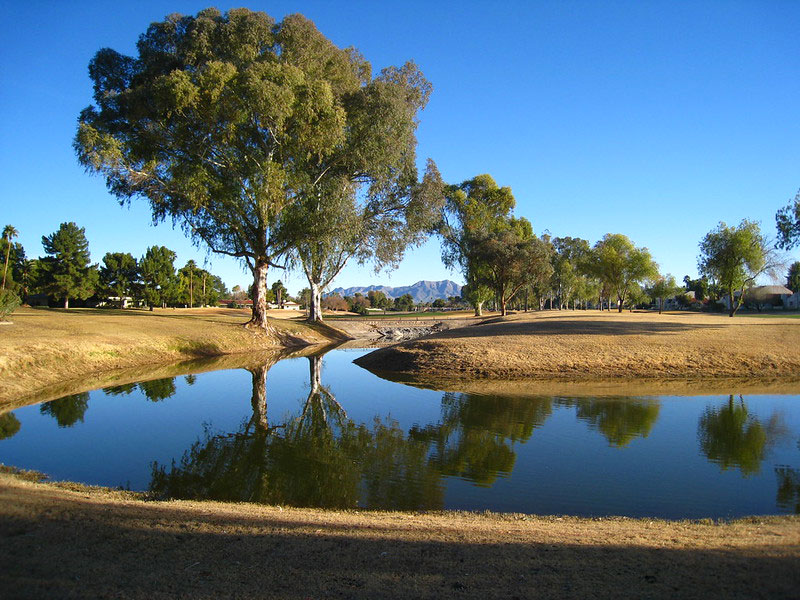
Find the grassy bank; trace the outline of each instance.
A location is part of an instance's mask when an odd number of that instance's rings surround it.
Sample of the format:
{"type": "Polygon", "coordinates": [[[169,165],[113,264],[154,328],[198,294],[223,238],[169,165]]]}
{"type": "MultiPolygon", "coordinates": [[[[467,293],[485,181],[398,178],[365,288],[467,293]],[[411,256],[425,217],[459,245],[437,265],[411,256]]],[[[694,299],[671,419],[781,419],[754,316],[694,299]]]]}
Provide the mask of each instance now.
{"type": "Polygon", "coordinates": [[[423,376],[429,379],[444,378],[451,380],[482,378],[505,379],[637,379],[650,378],[673,379],[741,378],[756,379],[800,379],[800,322],[796,319],[746,319],[691,313],[602,313],[598,311],[545,311],[485,320],[482,324],[452,330],[378,350],[356,361],[361,366],[377,372],[423,376]]]}
{"type": "Polygon", "coordinates": [[[288,347],[328,343],[342,336],[333,329],[324,327],[311,328],[297,319],[272,318],[273,332],[252,331],[241,326],[249,319],[249,311],[226,309],[168,309],[155,311],[72,309],[28,309],[18,310],[12,317],[13,324],[0,327],[0,406],[23,403],[85,390],[92,386],[85,381],[104,381],[104,376],[116,376],[123,372],[187,360],[245,353],[277,353],[288,347]]]}
{"type": "Polygon", "coordinates": [[[258,597],[281,598],[441,598],[524,598],[589,597],[782,598],[795,596],[800,562],[800,519],[796,517],[753,518],[730,523],[696,522],[614,518],[594,519],[463,513],[429,514],[315,510],[206,502],[144,502],[139,495],[69,484],[41,484],[7,473],[0,473],[0,563],[0,586],[6,598],[110,597],[127,598],[181,598],[258,597]]]}

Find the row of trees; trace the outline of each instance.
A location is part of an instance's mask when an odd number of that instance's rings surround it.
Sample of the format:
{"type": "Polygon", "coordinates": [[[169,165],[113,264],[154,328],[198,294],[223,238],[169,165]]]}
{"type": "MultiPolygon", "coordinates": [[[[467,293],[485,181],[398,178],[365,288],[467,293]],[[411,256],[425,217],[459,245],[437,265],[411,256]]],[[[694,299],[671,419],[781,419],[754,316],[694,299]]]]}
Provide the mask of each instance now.
{"type": "MultiPolygon", "coordinates": [[[[207,9],[194,16],[173,15],[150,26],[138,41],[136,58],[102,48],[88,65],[94,87],[94,104],[82,111],[74,144],[79,161],[91,172],[104,175],[109,190],[124,203],[138,196],[149,201],[154,219],[178,222],[196,243],[245,261],[253,275],[253,326],[267,327],[267,270],[272,267],[301,269],[308,279],[309,320],[321,320],[321,294],[350,259],[373,262],[377,268],[398,263],[407,247],[435,232],[442,236],[444,263],[461,270],[467,282],[466,296],[480,314],[482,304],[492,299],[504,314],[510,303],[533,296],[542,307],[545,297],[562,305],[596,299],[601,306],[615,300],[619,309],[643,299],[643,284],[649,281],[651,294],[663,299],[674,287],[669,277],[661,278],[648,251],[619,234],[608,234],[591,248],[585,240],[534,235],[529,220],[513,216],[514,199],[509,188],[500,188],[485,174],[458,185],[446,185],[430,159],[420,180],[415,164],[417,115],[426,106],[432,87],[413,62],[385,69],[373,78],[371,66],[355,48],[337,48],[304,17],[292,14],[279,23],[263,12],[207,9]]],[[[751,255],[728,268],[718,256],[726,233],[723,226],[703,244],[700,269],[727,291],[754,279],[764,268],[751,255]]],[[[799,197],[777,215],[782,244],[788,247],[800,239],[799,197]]]]}
{"type": "Polygon", "coordinates": [[[408,312],[415,309],[415,303],[413,297],[407,293],[393,299],[387,298],[383,292],[371,290],[366,296],[357,292],[352,296],[341,297],[338,293],[331,294],[322,299],[321,306],[327,310],[342,311],[349,311],[361,314],[366,314],[368,309],[372,308],[395,311],[408,312]]]}
{"type": "Polygon", "coordinates": [[[41,293],[63,302],[64,308],[69,308],[70,299],[83,300],[92,297],[103,300],[113,297],[123,306],[126,298],[144,302],[150,306],[184,305],[189,307],[215,304],[229,294],[222,280],[190,260],[181,268],[175,269],[176,252],[162,246],[151,246],[139,260],[129,253],[107,252],[100,265],[91,263],[88,243],[84,229],[70,222],[61,224],[58,230],[42,238],[45,257],[28,260],[21,244],[9,242],[17,233],[11,225],[5,227],[4,244],[5,265],[3,275],[3,289],[23,297],[41,293]]]}
{"type": "MultiPolygon", "coordinates": [[[[484,174],[457,185],[446,186],[444,192],[446,199],[438,232],[442,240],[443,260],[450,268],[459,268],[467,284],[461,295],[475,307],[476,315],[480,315],[485,302],[494,301],[503,315],[511,304],[524,302],[526,310],[531,299],[542,309],[547,299],[561,307],[594,301],[601,307],[615,301],[620,312],[625,305],[642,301],[642,283],[659,280],[657,267],[647,248],[638,248],[623,234],[608,234],[592,247],[587,240],[572,237],[554,238],[546,234],[536,237],[529,220],[513,215],[515,200],[510,188],[498,186],[491,176],[484,174]]],[[[654,293],[662,293],[663,284],[653,287],[654,293]]]]}

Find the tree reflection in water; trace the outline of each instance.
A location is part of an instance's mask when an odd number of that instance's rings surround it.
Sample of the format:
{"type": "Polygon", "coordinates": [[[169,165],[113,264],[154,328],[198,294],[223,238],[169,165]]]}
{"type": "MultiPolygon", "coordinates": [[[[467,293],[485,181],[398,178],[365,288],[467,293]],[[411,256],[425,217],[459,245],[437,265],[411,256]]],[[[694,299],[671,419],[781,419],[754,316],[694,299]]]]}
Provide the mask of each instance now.
{"type": "Polygon", "coordinates": [[[85,413],[88,408],[89,392],[82,392],[44,403],[40,407],[40,413],[44,415],[49,415],[56,419],[59,427],[63,428],[72,427],[79,421],[83,422],[85,413]]]}
{"type": "Polygon", "coordinates": [[[769,448],[786,431],[779,416],[774,414],[766,424],[749,412],[742,396],[737,403],[731,393],[728,403],[720,407],[707,407],[698,424],[698,437],[701,449],[709,460],[719,465],[722,471],[737,467],[743,475],[747,476],[758,473],[769,448]]]}
{"type": "Polygon", "coordinates": [[[542,425],[552,412],[552,397],[524,398],[456,393],[445,393],[442,400],[442,419],[440,424],[412,428],[409,437],[430,444],[433,450],[431,461],[442,474],[464,478],[482,487],[490,487],[499,476],[505,476],[511,473],[517,457],[513,447],[516,442],[527,442],[534,429],[542,425]]]}
{"type": "Polygon", "coordinates": [[[617,398],[567,398],[559,399],[558,403],[563,406],[575,406],[578,419],[588,423],[590,427],[602,433],[611,446],[624,447],[637,437],[646,438],[657,420],[660,412],[660,404],[653,399],[621,397],[617,398]]]}
{"type": "Polygon", "coordinates": [[[201,498],[335,508],[354,507],[362,501],[368,506],[387,508],[442,508],[442,487],[426,462],[427,448],[412,440],[407,440],[396,423],[375,422],[372,429],[353,423],[329,389],[321,384],[321,356],[311,356],[309,360],[310,390],[300,414],[279,425],[270,426],[267,419],[266,379],[271,363],[251,370],[253,385],[252,403],[253,415],[237,433],[213,435],[209,432],[189,449],[179,464],[169,469],[154,463],[150,488],[152,492],[164,497],[201,498]]]}
{"type": "Polygon", "coordinates": [[[775,472],[778,478],[778,487],[776,503],[780,508],[800,515],[800,469],[796,469],[785,466],[779,466],[775,468],[775,472]]]}
{"type": "Polygon", "coordinates": [[[21,427],[20,423],[16,416],[12,412],[8,412],[0,415],[0,440],[7,439],[12,437],[17,434],[21,427]]]}

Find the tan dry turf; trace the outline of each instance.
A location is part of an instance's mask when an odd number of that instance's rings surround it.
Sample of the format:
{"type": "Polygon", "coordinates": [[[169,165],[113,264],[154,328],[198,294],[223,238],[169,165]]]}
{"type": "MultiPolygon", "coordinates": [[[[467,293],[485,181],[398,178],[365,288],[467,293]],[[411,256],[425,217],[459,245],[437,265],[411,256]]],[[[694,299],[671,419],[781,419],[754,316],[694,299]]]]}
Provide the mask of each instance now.
{"type": "Polygon", "coordinates": [[[800,320],[788,318],[757,319],[688,313],[657,314],[653,312],[545,311],[487,319],[481,324],[448,331],[378,350],[356,361],[361,366],[377,372],[408,374],[430,378],[463,379],[485,378],[496,379],[586,379],[619,378],[703,379],[714,378],[800,379],[800,320]]]}
{"type": "Polygon", "coordinates": [[[602,519],[461,513],[342,512],[206,502],[144,502],[134,494],[68,484],[37,484],[6,472],[0,474],[0,589],[4,598],[483,598],[797,598],[800,567],[800,517],[753,518],[726,524],[614,518],[602,519]]]}
{"type": "Polygon", "coordinates": [[[156,310],[38,309],[22,308],[10,317],[14,324],[0,327],[0,407],[45,399],[51,389],[50,397],[88,390],[96,378],[103,386],[102,374],[114,375],[115,371],[239,353],[275,353],[286,347],[328,343],[340,336],[334,329],[323,327],[313,329],[296,320],[272,318],[273,333],[266,333],[243,328],[250,311],[229,309],[172,309],[156,310]]]}

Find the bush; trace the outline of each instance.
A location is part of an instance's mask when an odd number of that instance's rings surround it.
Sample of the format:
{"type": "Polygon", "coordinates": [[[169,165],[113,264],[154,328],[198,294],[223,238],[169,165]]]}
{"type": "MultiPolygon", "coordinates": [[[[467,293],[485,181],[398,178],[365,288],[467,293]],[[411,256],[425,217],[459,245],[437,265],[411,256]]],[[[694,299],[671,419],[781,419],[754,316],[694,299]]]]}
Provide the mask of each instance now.
{"type": "Polygon", "coordinates": [[[21,304],[21,300],[17,294],[8,289],[0,290],[0,321],[5,320],[7,316],[13,313],[21,304]]]}

